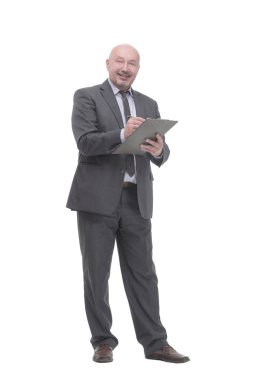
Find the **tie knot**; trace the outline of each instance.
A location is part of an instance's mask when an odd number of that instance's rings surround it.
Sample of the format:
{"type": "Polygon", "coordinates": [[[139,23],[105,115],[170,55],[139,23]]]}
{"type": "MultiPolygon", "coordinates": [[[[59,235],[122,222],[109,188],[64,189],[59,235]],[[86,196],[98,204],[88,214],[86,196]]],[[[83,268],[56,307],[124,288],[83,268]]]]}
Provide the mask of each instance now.
{"type": "Polygon", "coordinates": [[[119,91],[119,94],[124,98],[126,98],[126,95],[131,93],[129,91],[129,90],[125,91],[119,91]]]}

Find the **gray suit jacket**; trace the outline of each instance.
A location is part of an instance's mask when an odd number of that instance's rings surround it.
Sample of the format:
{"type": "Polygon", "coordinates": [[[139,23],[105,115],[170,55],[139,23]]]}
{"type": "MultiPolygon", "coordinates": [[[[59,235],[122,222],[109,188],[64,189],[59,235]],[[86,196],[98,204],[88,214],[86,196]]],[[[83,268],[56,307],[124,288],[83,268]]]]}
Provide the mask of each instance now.
{"type": "MultiPolygon", "coordinates": [[[[80,89],[75,92],[72,119],[72,128],[79,152],[78,165],[73,180],[67,203],[67,207],[73,210],[81,210],[108,215],[114,211],[120,199],[126,168],[125,155],[111,155],[112,150],[119,144],[121,144],[120,131],[123,126],[123,122],[117,101],[107,79],[102,85],[98,85],[88,88],[80,89]]],[[[153,177],[150,165],[150,160],[159,167],[169,158],[169,148],[165,142],[162,158],[158,159],[147,153],[143,155],[136,155],[137,189],[139,206],[142,217],[148,219],[152,217],[153,205],[153,177]]],[[[134,90],[133,93],[137,116],[145,118],[160,118],[157,103],[150,98],[134,90]]]]}

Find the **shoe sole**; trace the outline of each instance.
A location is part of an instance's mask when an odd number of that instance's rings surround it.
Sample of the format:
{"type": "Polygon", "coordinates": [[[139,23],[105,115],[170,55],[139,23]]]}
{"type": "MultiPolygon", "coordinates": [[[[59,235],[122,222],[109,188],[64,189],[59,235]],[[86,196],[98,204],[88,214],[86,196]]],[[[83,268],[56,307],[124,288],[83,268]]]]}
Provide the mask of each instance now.
{"type": "Polygon", "coordinates": [[[179,364],[188,362],[191,360],[187,357],[186,357],[183,359],[176,361],[178,360],[171,360],[167,359],[163,358],[165,359],[158,357],[146,357],[146,359],[154,360],[158,360],[166,362],[174,363],[175,364],[179,364]]]}
{"type": "Polygon", "coordinates": [[[113,359],[110,359],[108,358],[96,360],[93,358],[93,361],[97,363],[109,363],[113,361],[113,359]]]}

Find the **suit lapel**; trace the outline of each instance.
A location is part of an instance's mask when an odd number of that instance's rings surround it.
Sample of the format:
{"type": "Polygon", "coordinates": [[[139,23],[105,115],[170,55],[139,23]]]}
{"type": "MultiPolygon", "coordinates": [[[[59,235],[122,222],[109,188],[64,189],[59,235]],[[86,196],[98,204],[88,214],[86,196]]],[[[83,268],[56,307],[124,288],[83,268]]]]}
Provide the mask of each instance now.
{"type": "MultiPolygon", "coordinates": [[[[113,113],[114,114],[119,126],[119,128],[123,128],[124,126],[122,118],[118,104],[115,96],[107,79],[100,87],[100,91],[105,100],[113,113]]],[[[136,115],[145,118],[145,116],[146,118],[144,105],[141,98],[141,94],[133,90],[133,94],[135,105],[136,111],[136,115]]]]}
{"type": "Polygon", "coordinates": [[[114,94],[108,81],[107,79],[101,86],[100,90],[102,95],[110,108],[115,116],[116,119],[119,125],[119,128],[123,128],[124,126],[122,118],[118,104],[114,94]]]}

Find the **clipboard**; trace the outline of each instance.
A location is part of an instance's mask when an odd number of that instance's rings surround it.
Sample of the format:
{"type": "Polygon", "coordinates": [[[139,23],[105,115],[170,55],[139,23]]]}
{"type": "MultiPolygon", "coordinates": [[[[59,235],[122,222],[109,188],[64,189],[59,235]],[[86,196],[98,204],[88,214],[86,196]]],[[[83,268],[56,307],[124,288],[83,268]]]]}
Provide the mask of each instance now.
{"type": "Polygon", "coordinates": [[[156,134],[158,133],[162,136],[170,130],[177,122],[177,121],[168,120],[164,119],[146,119],[140,127],[127,138],[125,142],[116,147],[112,154],[140,154],[142,155],[146,153],[140,149],[139,145],[144,143],[147,138],[155,140],[156,138],[156,134]]]}

